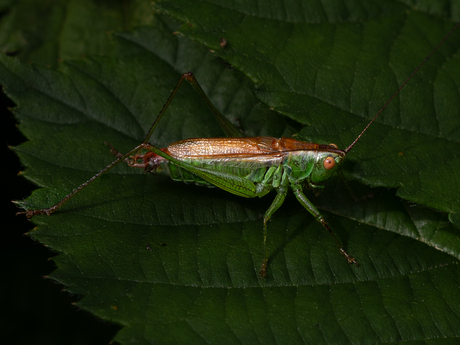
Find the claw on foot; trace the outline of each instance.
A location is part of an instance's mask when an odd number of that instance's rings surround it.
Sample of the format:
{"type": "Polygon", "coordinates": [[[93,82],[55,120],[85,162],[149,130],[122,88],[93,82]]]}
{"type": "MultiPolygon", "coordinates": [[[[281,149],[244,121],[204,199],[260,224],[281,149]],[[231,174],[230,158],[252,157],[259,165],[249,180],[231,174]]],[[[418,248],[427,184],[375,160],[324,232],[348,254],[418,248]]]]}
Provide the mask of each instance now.
{"type": "Polygon", "coordinates": [[[263,279],[267,276],[266,267],[267,269],[268,261],[266,260],[264,260],[263,264],[262,262],[261,270],[259,272],[259,277],[263,279]]]}
{"type": "Polygon", "coordinates": [[[354,264],[358,267],[359,265],[355,258],[351,256],[342,248],[340,248],[340,251],[341,253],[346,259],[349,264],[354,264]]]}
{"type": "Polygon", "coordinates": [[[36,215],[44,215],[42,214],[50,215],[53,211],[50,209],[40,209],[36,210],[31,210],[19,212],[16,213],[16,215],[19,215],[24,214],[29,219],[36,215]]]}
{"type": "Polygon", "coordinates": [[[113,146],[110,143],[106,142],[105,142],[103,143],[110,147],[110,150],[111,154],[118,158],[122,157],[124,155],[122,154],[113,146]]]}

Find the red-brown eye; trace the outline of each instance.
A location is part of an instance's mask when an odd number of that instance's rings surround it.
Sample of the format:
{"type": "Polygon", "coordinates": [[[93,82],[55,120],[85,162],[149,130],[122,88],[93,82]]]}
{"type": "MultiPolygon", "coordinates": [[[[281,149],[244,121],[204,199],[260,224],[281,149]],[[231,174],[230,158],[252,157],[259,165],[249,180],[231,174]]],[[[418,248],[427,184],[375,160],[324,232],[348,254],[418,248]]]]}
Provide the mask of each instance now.
{"type": "Polygon", "coordinates": [[[334,168],[335,164],[335,160],[331,157],[327,157],[324,161],[323,166],[324,164],[325,169],[329,170],[333,168],[334,168]]]}
{"type": "Polygon", "coordinates": [[[329,146],[331,146],[337,149],[338,149],[338,146],[336,144],[332,143],[330,143],[329,146]]]}

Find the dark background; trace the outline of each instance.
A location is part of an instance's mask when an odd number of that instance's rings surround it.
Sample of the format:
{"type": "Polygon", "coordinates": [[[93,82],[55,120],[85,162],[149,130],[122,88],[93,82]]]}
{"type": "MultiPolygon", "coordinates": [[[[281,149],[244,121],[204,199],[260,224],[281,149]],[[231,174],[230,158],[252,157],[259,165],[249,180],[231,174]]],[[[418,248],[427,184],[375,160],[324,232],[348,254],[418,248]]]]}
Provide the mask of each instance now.
{"type": "Polygon", "coordinates": [[[56,254],[30,238],[24,234],[33,229],[33,224],[24,216],[14,216],[20,209],[10,201],[25,199],[36,187],[18,174],[23,168],[18,158],[8,146],[16,146],[27,140],[16,127],[17,123],[12,112],[7,109],[15,107],[14,103],[1,92],[0,99],[2,118],[2,167],[1,179],[3,187],[1,210],[6,219],[6,226],[2,226],[0,258],[4,268],[0,285],[0,304],[1,308],[0,329],[3,344],[108,344],[120,327],[100,320],[87,312],[80,310],[71,304],[83,297],[63,291],[63,286],[45,277],[53,271],[55,266],[50,258],[56,254]]]}

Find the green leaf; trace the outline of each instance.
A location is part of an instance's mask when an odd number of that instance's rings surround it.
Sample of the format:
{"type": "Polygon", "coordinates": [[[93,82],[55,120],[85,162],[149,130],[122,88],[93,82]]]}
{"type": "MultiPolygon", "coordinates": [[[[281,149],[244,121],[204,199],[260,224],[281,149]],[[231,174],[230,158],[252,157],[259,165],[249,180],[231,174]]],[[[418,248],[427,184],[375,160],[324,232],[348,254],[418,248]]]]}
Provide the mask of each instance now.
{"type": "MultiPolygon", "coordinates": [[[[269,276],[264,281],[258,277],[262,256],[262,218],[274,195],[260,199],[243,199],[220,190],[180,184],[161,176],[149,176],[133,168],[118,166],[82,192],[52,216],[35,216],[32,221],[39,226],[30,235],[59,253],[54,259],[58,268],[51,276],[65,285],[69,292],[85,295],[77,305],[100,317],[125,326],[115,339],[122,343],[311,343],[316,344],[409,343],[453,343],[459,339],[460,319],[459,263],[460,251],[459,231],[449,223],[447,215],[402,201],[392,190],[366,187],[353,180],[349,185],[355,194],[373,196],[371,200],[354,203],[342,179],[331,179],[320,197],[308,195],[344,243],[348,251],[358,259],[360,267],[349,266],[335,247],[331,237],[292,197],[288,199],[269,223],[269,276]]],[[[23,175],[42,187],[20,205],[29,209],[50,206],[113,160],[103,141],[107,141],[124,153],[140,143],[183,71],[193,71],[216,106],[249,135],[289,136],[297,131],[292,122],[263,107],[253,97],[246,80],[202,46],[171,34],[178,27],[161,17],[154,26],[119,35],[118,52],[112,56],[65,61],[61,71],[24,65],[5,57],[0,57],[0,80],[18,107],[14,110],[22,131],[30,141],[15,148],[26,169],[23,175]]],[[[286,85],[278,85],[271,69],[260,57],[264,50],[271,52],[261,39],[270,33],[270,21],[258,16],[259,27],[251,23],[255,16],[248,10],[234,10],[241,18],[240,27],[251,26],[237,41],[226,30],[224,35],[211,25],[201,25],[215,31],[211,41],[216,52],[258,83],[257,94],[260,98],[272,94],[280,101],[271,105],[303,123],[311,116],[309,131],[325,142],[348,143],[364,120],[353,120],[357,115],[322,99],[328,93],[340,100],[336,81],[329,80],[321,89],[322,97],[286,90],[286,85]],[[308,109],[298,107],[304,94],[317,103],[308,109]],[[324,120],[318,121],[315,113],[324,108],[324,120]],[[286,103],[282,94],[294,93],[295,97],[286,103]],[[241,50],[238,41],[256,49],[241,50]],[[220,36],[228,40],[224,48],[219,45],[220,36]],[[244,62],[236,64],[229,55],[244,62]]],[[[184,85],[151,141],[162,147],[178,139],[200,136],[221,136],[222,132],[203,103],[189,86],[184,85]]],[[[196,2],[186,10],[192,19],[196,7],[208,21],[235,22],[233,13],[196,2]]],[[[375,11],[379,19],[356,17],[350,26],[378,25],[378,20],[396,21],[415,14],[400,11],[394,18],[391,9],[375,11]]],[[[326,36],[329,23],[310,27],[299,24],[298,31],[316,30],[326,36]]],[[[346,170],[350,171],[361,150],[369,150],[363,139],[353,151],[354,156],[346,170]]],[[[365,136],[371,140],[388,124],[385,120],[365,136]]],[[[301,65],[304,57],[294,54],[292,60],[301,65]]],[[[306,70],[294,69],[301,81],[306,70]]],[[[278,26],[292,25],[278,17],[278,26]]],[[[271,41],[282,43],[275,31],[271,41]]],[[[344,39],[336,44],[347,45],[351,41],[344,39]]],[[[378,44],[385,32],[378,31],[378,44]]],[[[314,49],[314,41],[304,45],[314,49]]]]}
{"type": "Polygon", "coordinates": [[[6,13],[0,20],[0,48],[3,53],[16,56],[24,62],[34,62],[50,66],[57,67],[60,60],[95,54],[109,53],[113,47],[111,32],[130,29],[135,26],[149,24],[152,20],[153,16],[148,2],[143,0],[103,0],[99,1],[83,0],[43,0],[39,1],[31,0],[17,0],[9,4],[2,4],[6,13]]]}

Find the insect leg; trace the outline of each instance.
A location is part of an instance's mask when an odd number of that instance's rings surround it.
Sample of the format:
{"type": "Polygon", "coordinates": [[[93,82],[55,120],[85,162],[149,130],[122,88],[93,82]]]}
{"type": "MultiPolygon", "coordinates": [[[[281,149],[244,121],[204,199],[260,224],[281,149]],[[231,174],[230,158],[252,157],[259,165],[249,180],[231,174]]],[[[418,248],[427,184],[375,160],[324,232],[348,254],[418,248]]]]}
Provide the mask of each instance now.
{"type": "Polygon", "coordinates": [[[142,166],[138,166],[135,161],[133,162],[130,156],[134,154],[136,156],[139,151],[144,148],[150,148],[148,141],[152,135],[165,112],[185,79],[190,82],[192,86],[202,97],[215,116],[227,136],[241,137],[242,135],[215,107],[204,93],[193,74],[190,72],[188,73],[184,73],[164,105],[159,114],[153,123],[144,139],[143,143],[137,146],[124,155],[118,152],[115,148],[111,147],[111,151],[118,159],[99,172],[90,179],[78,187],[56,204],[49,208],[30,210],[16,213],[18,214],[25,214],[29,219],[35,215],[43,214],[50,215],[83,189],[89,185],[103,174],[111,169],[123,161],[125,161],[133,167],[144,167],[142,166]]]}
{"type": "Polygon", "coordinates": [[[303,193],[300,185],[292,183],[291,187],[297,199],[315,218],[319,222],[323,225],[328,232],[332,235],[336,244],[339,249],[340,253],[347,259],[348,263],[354,263],[357,267],[358,264],[354,257],[348,254],[343,247],[342,243],[332,231],[329,226],[326,222],[323,217],[316,208],[307,198],[303,193]]]}
{"type": "Polygon", "coordinates": [[[25,214],[29,219],[35,215],[43,214],[50,215],[62,206],[79,192],[86,187],[96,180],[97,178],[128,158],[133,154],[144,148],[150,147],[150,145],[142,143],[131,150],[127,153],[121,156],[116,160],[110,164],[105,168],[75,189],[69,194],[60,201],[51,207],[42,209],[33,210],[29,210],[21,212],[17,212],[16,215],[25,214]]]}
{"type": "Polygon", "coordinates": [[[264,216],[263,226],[264,226],[263,240],[263,244],[264,258],[259,275],[262,279],[267,275],[266,270],[268,263],[267,237],[267,224],[271,217],[276,211],[283,203],[287,194],[288,189],[283,187],[277,189],[278,193],[275,198],[268,210],[266,212],[264,216]]]}
{"type": "Polygon", "coordinates": [[[104,142],[106,145],[110,147],[110,151],[112,155],[113,155],[117,158],[119,158],[123,156],[123,154],[117,150],[114,146],[107,142],[104,142]]]}
{"type": "Polygon", "coordinates": [[[202,89],[191,71],[183,74],[164,105],[148,132],[143,142],[143,143],[147,143],[150,138],[154,132],[156,128],[162,117],[178,91],[184,80],[187,80],[198,94],[200,95],[215,117],[219,123],[225,134],[229,137],[242,137],[242,133],[228,121],[212,103],[206,95],[202,89]]]}

